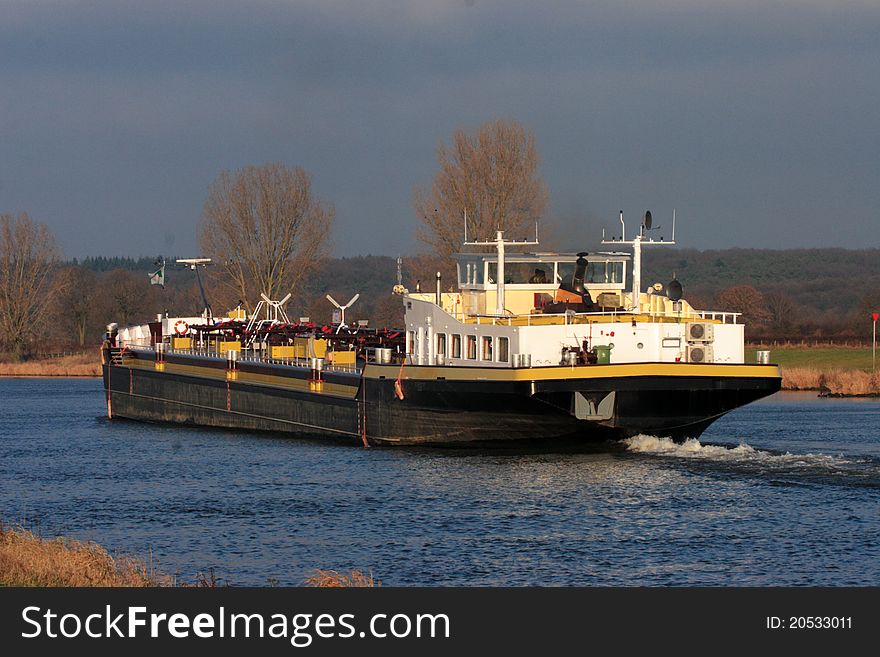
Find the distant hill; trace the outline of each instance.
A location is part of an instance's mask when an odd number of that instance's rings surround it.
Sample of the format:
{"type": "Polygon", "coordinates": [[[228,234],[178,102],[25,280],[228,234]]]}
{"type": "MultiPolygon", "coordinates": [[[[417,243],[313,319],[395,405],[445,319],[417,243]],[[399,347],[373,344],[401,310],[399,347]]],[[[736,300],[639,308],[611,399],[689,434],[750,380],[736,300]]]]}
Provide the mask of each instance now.
{"type": "Polygon", "coordinates": [[[712,300],[719,290],[736,285],[749,284],[765,294],[780,293],[788,295],[797,304],[823,312],[829,311],[846,313],[859,308],[865,298],[872,296],[880,289],[880,249],[853,250],[839,249],[756,250],[752,249],[708,250],[655,248],[643,250],[643,280],[668,282],[674,272],[685,288],[686,297],[689,290],[707,301],[712,300]]]}
{"type": "MultiPolygon", "coordinates": [[[[695,249],[647,248],[643,250],[643,282],[645,287],[656,281],[666,284],[675,275],[684,286],[685,297],[699,307],[723,310],[717,305],[717,297],[724,289],[739,285],[751,285],[766,297],[789,300],[791,321],[784,326],[751,325],[751,335],[820,336],[864,336],[869,328],[866,319],[870,310],[880,311],[880,249],[849,250],[836,248],[780,250],[736,249],[699,251],[695,249]]],[[[331,307],[324,297],[328,292],[343,304],[356,292],[362,296],[355,306],[354,315],[384,325],[398,322],[399,306],[391,297],[391,288],[396,282],[396,257],[367,255],[344,258],[329,258],[298,290],[289,308],[291,315],[309,314],[319,321],[328,321],[331,307]]],[[[77,263],[97,272],[124,269],[145,274],[156,269],[156,257],[128,258],[89,257],[77,263]]],[[[167,282],[170,287],[193,286],[192,274],[172,266],[173,258],[168,258],[167,282]]],[[[429,280],[417,258],[404,258],[404,284],[413,290],[419,274],[429,280]]]]}

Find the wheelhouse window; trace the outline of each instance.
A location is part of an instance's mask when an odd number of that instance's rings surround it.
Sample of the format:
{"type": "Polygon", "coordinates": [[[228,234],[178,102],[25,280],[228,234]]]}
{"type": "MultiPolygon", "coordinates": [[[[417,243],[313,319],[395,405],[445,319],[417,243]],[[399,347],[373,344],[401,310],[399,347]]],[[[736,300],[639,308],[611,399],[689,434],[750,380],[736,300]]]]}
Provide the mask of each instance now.
{"type": "Polygon", "coordinates": [[[624,262],[598,262],[588,270],[591,277],[589,282],[598,283],[623,283],[623,276],[624,262]]]}
{"type": "Polygon", "coordinates": [[[475,335],[467,335],[467,359],[473,360],[477,360],[477,340],[475,335]]]}
{"type": "MultiPolygon", "coordinates": [[[[590,260],[588,255],[588,264],[584,273],[584,284],[605,285],[611,284],[618,285],[624,283],[624,269],[625,265],[624,261],[604,260],[590,260]]],[[[559,262],[557,266],[556,283],[571,282],[576,268],[576,262],[559,262]]]]}
{"type": "Polygon", "coordinates": [[[462,357],[462,335],[452,334],[451,351],[451,358],[458,359],[462,357]]]}
{"type": "Polygon", "coordinates": [[[497,362],[509,362],[509,338],[505,337],[498,337],[497,354],[497,362]]]}
{"type": "Polygon", "coordinates": [[[481,360],[488,361],[493,361],[493,338],[490,336],[482,336],[481,340],[482,344],[481,355],[481,360]]]}
{"type": "MultiPolygon", "coordinates": [[[[554,263],[537,261],[531,262],[517,262],[505,261],[505,284],[553,284],[552,280],[554,268],[554,263]]],[[[489,282],[497,282],[498,263],[490,261],[488,265],[489,271],[489,282]]]]}
{"type": "Polygon", "coordinates": [[[438,333],[436,336],[436,353],[440,356],[444,357],[448,354],[446,352],[447,344],[447,335],[444,333],[438,333]]]}
{"type": "Polygon", "coordinates": [[[484,263],[481,257],[473,255],[469,256],[461,256],[457,265],[457,270],[459,286],[463,287],[467,286],[480,285],[483,283],[483,271],[484,263]]]}
{"type": "Polygon", "coordinates": [[[415,333],[414,331],[407,331],[407,354],[413,354],[416,348],[415,333]]]}

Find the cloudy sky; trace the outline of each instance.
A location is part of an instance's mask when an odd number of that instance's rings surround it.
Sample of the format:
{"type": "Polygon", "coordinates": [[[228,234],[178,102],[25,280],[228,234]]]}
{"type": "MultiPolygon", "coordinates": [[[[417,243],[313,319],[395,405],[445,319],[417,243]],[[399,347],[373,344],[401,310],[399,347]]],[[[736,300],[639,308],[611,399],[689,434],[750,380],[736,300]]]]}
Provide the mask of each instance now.
{"type": "Polygon", "coordinates": [[[416,249],[412,187],[429,184],[436,169],[435,148],[458,127],[473,128],[494,117],[515,118],[534,131],[551,200],[550,214],[571,237],[572,248],[595,248],[598,226],[615,227],[618,208],[634,219],[648,207],[662,220],[677,208],[679,243],[691,247],[880,246],[880,3],[875,0],[605,0],[600,2],[500,0],[135,0],[0,0],[0,212],[27,212],[53,229],[68,256],[197,254],[195,231],[208,185],[224,169],[278,161],[310,170],[319,195],[337,206],[334,242],[336,255],[407,253],[416,249]]]}

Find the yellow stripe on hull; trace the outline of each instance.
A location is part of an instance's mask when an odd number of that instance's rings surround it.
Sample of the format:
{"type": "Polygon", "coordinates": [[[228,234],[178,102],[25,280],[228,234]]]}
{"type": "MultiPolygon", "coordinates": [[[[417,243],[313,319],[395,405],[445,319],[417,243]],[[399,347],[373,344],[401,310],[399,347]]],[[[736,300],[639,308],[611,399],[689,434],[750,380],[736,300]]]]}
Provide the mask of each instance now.
{"type": "MultiPolygon", "coordinates": [[[[349,386],[331,383],[323,381],[315,383],[305,379],[260,374],[236,370],[233,381],[256,385],[349,398],[355,398],[359,386],[349,386]]],[[[227,369],[204,367],[165,362],[161,371],[170,374],[177,374],[217,380],[228,380],[227,369]]],[[[124,363],[124,367],[134,367],[146,370],[156,370],[155,363],[143,360],[131,359],[124,363]]]]}
{"type": "Polygon", "coordinates": [[[650,376],[681,377],[756,378],[782,378],[778,365],[662,363],[631,363],[625,364],[520,368],[482,368],[447,366],[442,367],[407,365],[403,367],[402,374],[400,365],[367,365],[365,376],[371,379],[380,378],[395,379],[400,375],[403,380],[434,380],[441,378],[451,381],[471,381],[476,380],[499,381],[532,381],[619,378],[650,376]]]}

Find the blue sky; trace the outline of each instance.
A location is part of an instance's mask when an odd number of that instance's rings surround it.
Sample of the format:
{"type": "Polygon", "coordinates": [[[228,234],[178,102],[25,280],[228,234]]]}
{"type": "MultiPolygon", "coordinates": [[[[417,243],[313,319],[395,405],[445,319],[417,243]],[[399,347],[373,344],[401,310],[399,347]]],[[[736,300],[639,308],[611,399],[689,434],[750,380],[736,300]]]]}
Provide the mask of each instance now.
{"type": "Polygon", "coordinates": [[[633,0],[596,2],[455,0],[131,1],[0,0],[0,212],[27,212],[53,229],[67,256],[197,254],[196,229],[208,185],[223,169],[279,161],[310,170],[319,196],[335,204],[334,250],[337,255],[408,253],[416,250],[412,187],[429,184],[436,169],[435,148],[458,127],[471,128],[496,117],[515,118],[534,131],[551,200],[549,214],[575,249],[596,247],[600,226],[615,227],[618,208],[634,219],[649,207],[660,220],[677,210],[679,243],[695,248],[756,247],[880,247],[880,2],[633,0]]]}

